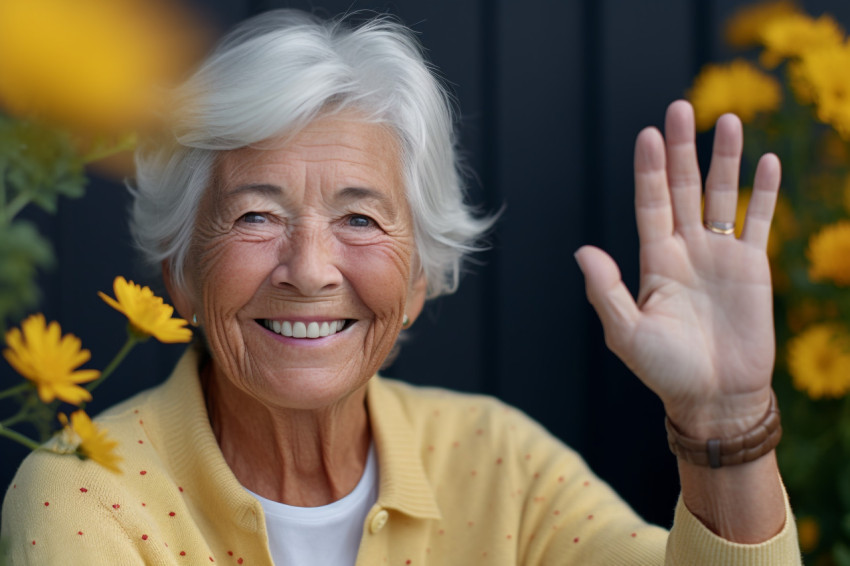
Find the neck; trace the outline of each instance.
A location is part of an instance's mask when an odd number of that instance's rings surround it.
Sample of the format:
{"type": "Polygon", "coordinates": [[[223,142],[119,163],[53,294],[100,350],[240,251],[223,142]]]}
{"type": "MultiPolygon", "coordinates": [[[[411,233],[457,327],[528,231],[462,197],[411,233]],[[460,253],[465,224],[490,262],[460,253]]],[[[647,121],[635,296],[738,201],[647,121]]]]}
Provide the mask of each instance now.
{"type": "Polygon", "coordinates": [[[365,400],[366,385],[331,406],[315,410],[286,409],[266,404],[233,385],[226,377],[219,374],[210,364],[206,367],[204,382],[208,412],[212,427],[226,462],[244,487],[268,499],[295,506],[312,507],[326,505],[342,498],[355,488],[365,468],[371,436],[365,400]]]}

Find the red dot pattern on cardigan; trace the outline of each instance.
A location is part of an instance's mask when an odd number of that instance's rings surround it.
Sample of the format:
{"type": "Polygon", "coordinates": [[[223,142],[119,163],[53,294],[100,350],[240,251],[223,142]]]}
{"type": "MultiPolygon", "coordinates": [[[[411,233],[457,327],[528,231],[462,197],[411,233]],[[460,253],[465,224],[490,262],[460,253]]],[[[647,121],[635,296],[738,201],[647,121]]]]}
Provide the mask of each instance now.
{"type": "MultiPolygon", "coordinates": [[[[472,435],[469,439],[461,437],[452,440],[450,444],[450,450],[459,448],[466,442],[480,440],[487,437],[487,428],[478,427],[472,431],[472,435]]],[[[533,466],[534,456],[533,452],[526,452],[517,457],[527,466],[533,466]]],[[[545,504],[548,499],[544,496],[532,496],[532,501],[539,504],[545,504]]],[[[559,475],[551,479],[558,484],[564,484],[567,480],[566,475],[559,475]]],[[[437,448],[433,445],[428,445],[425,457],[431,456],[437,448]]],[[[502,466],[505,461],[505,457],[497,457],[493,463],[497,466],[502,466]]],[[[511,497],[523,496],[524,489],[518,488],[511,495],[511,497]]],[[[541,471],[528,472],[536,480],[541,480],[541,471]]],[[[550,515],[559,519],[562,514],[560,509],[554,509],[550,515]]],[[[584,488],[589,488],[593,484],[587,479],[582,481],[580,485],[584,488]]],[[[440,418],[442,413],[438,410],[434,410],[431,414],[431,418],[440,418]]],[[[476,478],[479,474],[476,468],[469,472],[469,478],[476,478]]],[[[571,538],[573,544],[578,545],[582,539],[579,535],[571,538]]],[[[468,518],[467,523],[467,528],[475,528],[475,521],[468,518]]],[[[586,521],[592,521],[597,514],[591,513],[586,515],[586,521]]],[[[435,530],[437,535],[445,535],[445,528],[439,528],[435,530]]],[[[509,541],[513,540],[513,533],[505,534],[505,540],[509,541]]],[[[563,526],[557,523],[552,525],[552,530],[559,530],[563,526]]],[[[535,539],[536,533],[532,533],[527,537],[529,542],[535,539]]],[[[469,413],[475,413],[478,407],[469,407],[469,413]]],[[[629,536],[633,539],[637,537],[637,532],[632,532],[629,536]]],[[[488,551],[484,550],[481,554],[482,558],[488,556],[488,551]]],[[[506,412],[510,412],[515,409],[506,408],[506,412]]],[[[407,560],[404,564],[411,564],[411,560],[407,560]]],[[[515,430],[515,425],[511,425],[510,429],[515,430]]],[[[427,553],[431,550],[429,546],[427,553]]]]}
{"type": "MultiPolygon", "coordinates": [[[[87,487],[78,487],[79,494],[89,494],[89,488],[87,487]]],[[[138,536],[141,540],[147,542],[150,538],[147,533],[143,533],[138,536]]],[[[121,503],[114,503],[110,506],[117,511],[121,509],[121,503]]],[[[51,505],[49,501],[42,501],[42,508],[49,508],[51,505]]],[[[181,557],[187,557],[186,550],[182,550],[177,554],[181,557]]],[[[144,469],[139,471],[139,476],[146,476],[148,472],[144,469]]],[[[29,546],[34,548],[37,544],[37,540],[31,540],[29,546]]],[[[185,493],[183,486],[176,486],[179,493],[185,493]]],[[[236,559],[237,564],[241,565],[244,561],[242,557],[236,559]]],[[[176,511],[171,511],[167,514],[171,517],[176,517],[176,511]]],[[[83,536],[85,531],[77,530],[76,532],[77,536],[83,536]]],[[[215,563],[214,556],[207,556],[210,563],[215,563]]],[[[138,439],[137,443],[141,446],[145,444],[143,439],[138,439]]],[[[227,551],[229,556],[233,557],[233,550],[227,551]]],[[[139,426],[144,424],[143,419],[139,419],[139,426]]],[[[146,502],[140,502],[142,507],[146,507],[146,502]]],[[[17,484],[13,484],[12,489],[17,489],[17,484]]],[[[163,546],[168,547],[168,543],[163,541],[163,546]]],[[[136,409],[133,413],[138,414],[140,410],[136,409]]]]}
{"type": "MultiPolygon", "coordinates": [[[[487,438],[487,429],[479,427],[470,431],[470,438],[458,437],[450,442],[451,449],[456,449],[469,442],[482,441],[487,438]]],[[[523,453],[519,459],[530,466],[534,459],[534,453],[523,453]]],[[[506,458],[500,456],[491,462],[496,466],[503,466],[506,458]]],[[[541,496],[534,496],[532,500],[536,503],[545,503],[546,498],[541,496]]],[[[555,482],[563,484],[566,480],[563,474],[553,478],[555,482]]],[[[477,469],[472,469],[469,474],[470,478],[475,478],[479,475],[477,469]]],[[[518,489],[510,495],[514,497],[523,495],[523,489],[518,489]]],[[[79,493],[86,494],[90,491],[88,487],[78,487],[79,493]]],[[[438,448],[430,444],[427,448],[428,453],[434,453],[438,448]]],[[[541,479],[541,473],[536,471],[530,474],[536,480],[541,479]]],[[[142,541],[149,541],[149,536],[146,532],[139,535],[142,541]]],[[[512,541],[515,533],[508,533],[503,536],[508,541],[512,541]]],[[[476,522],[471,519],[467,521],[468,528],[475,528],[476,522]]],[[[584,480],[581,485],[586,488],[591,486],[591,480],[584,480]]],[[[571,539],[574,544],[580,544],[581,537],[576,536],[571,539]]],[[[112,508],[117,511],[121,509],[121,503],[113,503],[112,508]]],[[[138,475],[144,478],[149,472],[143,468],[138,475]]],[[[446,529],[440,528],[436,531],[438,535],[445,535],[446,529]]],[[[44,509],[50,507],[50,501],[42,501],[44,509]]],[[[239,557],[234,561],[240,565],[244,562],[243,557],[239,557]]],[[[440,411],[433,411],[433,418],[441,417],[440,411]]],[[[556,509],[552,513],[553,517],[561,515],[561,511],[556,509]]],[[[180,550],[178,556],[187,557],[186,550],[180,550]]],[[[172,510],[168,512],[168,517],[176,517],[176,512],[172,510]]],[[[593,521],[595,514],[588,514],[585,519],[593,521]]],[[[176,486],[180,494],[185,492],[183,486],[176,486]]],[[[534,540],[536,533],[531,533],[528,538],[529,541],[534,540]]],[[[631,539],[637,538],[637,532],[630,532],[631,539]]],[[[405,560],[406,565],[413,564],[413,560],[409,558],[405,560]]],[[[227,550],[228,556],[233,557],[235,553],[231,550],[227,550]]],[[[488,550],[483,550],[481,556],[488,557],[488,550]]],[[[208,559],[212,564],[216,561],[211,554],[208,559]]],[[[145,445],[144,439],[138,439],[137,444],[145,445]]],[[[84,531],[78,530],[76,534],[83,537],[84,531]]],[[[469,413],[475,413],[477,408],[471,407],[469,413]]],[[[143,425],[144,421],[141,417],[138,421],[139,425],[143,425]]],[[[556,530],[561,526],[556,524],[551,527],[556,530]]],[[[36,540],[31,540],[31,546],[36,546],[36,540]]],[[[430,554],[432,548],[428,547],[425,552],[430,554]]],[[[164,546],[168,548],[168,543],[163,541],[164,546]]],[[[140,502],[142,506],[146,506],[146,502],[140,502]]],[[[17,489],[17,485],[13,485],[13,489],[17,489]]]]}

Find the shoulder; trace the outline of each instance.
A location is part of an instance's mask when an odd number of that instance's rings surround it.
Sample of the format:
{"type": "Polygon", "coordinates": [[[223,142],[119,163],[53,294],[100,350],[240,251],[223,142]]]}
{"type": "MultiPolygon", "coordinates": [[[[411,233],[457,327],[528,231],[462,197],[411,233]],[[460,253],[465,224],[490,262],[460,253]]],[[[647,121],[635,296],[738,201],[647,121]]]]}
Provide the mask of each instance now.
{"type": "MultiPolygon", "coordinates": [[[[60,455],[44,449],[32,453],[24,460],[6,493],[2,509],[2,536],[17,563],[55,563],[72,559],[76,550],[85,555],[93,549],[101,548],[104,535],[116,549],[130,544],[125,524],[118,520],[118,510],[128,498],[120,475],[111,472],[90,460],[83,461],[73,455],[60,455]]],[[[122,511],[125,521],[129,517],[122,511]]]]}

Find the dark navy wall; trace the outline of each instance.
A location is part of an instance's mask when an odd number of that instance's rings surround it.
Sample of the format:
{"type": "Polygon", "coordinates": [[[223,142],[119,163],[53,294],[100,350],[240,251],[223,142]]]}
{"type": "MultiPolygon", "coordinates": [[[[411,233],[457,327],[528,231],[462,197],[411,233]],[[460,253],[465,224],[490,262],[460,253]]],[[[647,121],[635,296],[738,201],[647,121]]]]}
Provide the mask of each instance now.
{"type": "MultiPolygon", "coordinates": [[[[526,411],[575,448],[647,519],[668,526],[679,487],[673,457],[667,452],[661,403],[605,349],[598,321],[586,303],[583,282],[571,253],[588,242],[605,248],[620,262],[627,285],[637,290],[637,241],[632,208],[632,144],[642,126],[661,124],[667,103],[682,95],[702,63],[731,55],[722,45],[721,24],[741,0],[522,0],[302,0],[196,0],[220,30],[263,9],[288,6],[330,15],[353,9],[389,11],[416,30],[459,102],[461,143],[471,171],[471,197],[490,211],[506,205],[490,251],[479,256],[477,265],[471,265],[457,294],[433,302],[411,331],[412,338],[388,374],[414,382],[494,394],[526,411]]],[[[120,184],[95,176],[84,199],[63,202],[56,218],[31,212],[57,247],[58,266],[42,278],[44,313],[78,335],[93,353],[92,367],[102,368],[123,342],[122,317],[99,300],[97,290],[109,291],[114,275],[122,274],[161,290],[159,282],[139,270],[129,243],[126,225],[127,196],[120,184]]],[[[182,348],[150,342],[136,349],[118,374],[102,387],[90,407],[95,412],[165,378],[182,348]]],[[[25,451],[0,438],[0,486],[6,487],[25,451]]],[[[815,15],[827,10],[850,27],[850,2],[827,0],[803,3],[815,15]]],[[[14,378],[5,362],[0,362],[0,386],[14,378]]]]}

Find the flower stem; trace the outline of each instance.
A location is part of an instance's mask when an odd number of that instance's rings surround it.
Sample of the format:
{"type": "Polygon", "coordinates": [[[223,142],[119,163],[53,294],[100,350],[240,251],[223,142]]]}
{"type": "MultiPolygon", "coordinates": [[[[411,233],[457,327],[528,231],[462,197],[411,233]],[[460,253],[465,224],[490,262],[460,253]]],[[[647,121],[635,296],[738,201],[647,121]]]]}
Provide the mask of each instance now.
{"type": "Polygon", "coordinates": [[[27,420],[30,416],[26,410],[21,409],[18,413],[0,422],[0,426],[10,427],[22,421],[27,420]]]}
{"type": "Polygon", "coordinates": [[[12,387],[0,392],[0,399],[2,399],[25,391],[32,386],[29,382],[25,382],[13,387],[12,387]]]}
{"type": "Polygon", "coordinates": [[[39,443],[17,432],[2,425],[0,425],[0,436],[4,436],[21,444],[33,450],[36,450],[40,448],[39,443]]]}
{"type": "Polygon", "coordinates": [[[92,391],[110,376],[136,344],[139,340],[130,334],[126,342],[106,368],[97,379],[89,383],[86,387],[87,391],[92,391]]]}
{"type": "Polygon", "coordinates": [[[0,422],[0,425],[8,427],[23,420],[27,420],[32,418],[32,410],[35,400],[35,396],[33,395],[28,398],[22,405],[19,411],[14,415],[0,422]]]}

